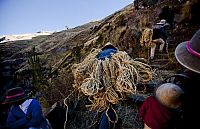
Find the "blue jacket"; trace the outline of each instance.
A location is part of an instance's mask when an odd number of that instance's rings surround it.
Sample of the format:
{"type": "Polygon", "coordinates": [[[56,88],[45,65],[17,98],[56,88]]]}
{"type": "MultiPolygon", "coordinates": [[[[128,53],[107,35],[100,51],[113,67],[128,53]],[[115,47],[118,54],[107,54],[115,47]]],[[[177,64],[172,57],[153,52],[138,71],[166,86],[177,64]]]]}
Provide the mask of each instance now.
{"type": "Polygon", "coordinates": [[[103,50],[98,53],[97,58],[97,59],[101,60],[105,60],[103,59],[107,58],[111,59],[112,55],[116,53],[117,53],[117,49],[115,48],[107,48],[103,50]]]}
{"type": "Polygon", "coordinates": [[[45,129],[47,128],[47,122],[43,115],[41,106],[39,102],[35,99],[33,99],[29,106],[27,110],[27,114],[26,114],[21,110],[19,106],[12,106],[10,111],[8,115],[7,122],[6,126],[10,129],[26,129],[30,127],[40,128],[45,129]],[[26,117],[29,116],[30,118],[26,117]]]}

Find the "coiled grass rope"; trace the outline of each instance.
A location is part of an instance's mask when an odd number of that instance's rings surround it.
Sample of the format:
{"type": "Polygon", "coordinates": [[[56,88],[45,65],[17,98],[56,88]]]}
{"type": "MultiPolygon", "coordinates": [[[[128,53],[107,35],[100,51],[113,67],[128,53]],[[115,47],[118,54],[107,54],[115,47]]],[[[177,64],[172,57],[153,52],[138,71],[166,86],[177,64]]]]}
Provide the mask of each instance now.
{"type": "Polygon", "coordinates": [[[117,53],[113,54],[111,59],[107,58],[104,60],[99,60],[95,57],[100,51],[100,49],[96,49],[91,53],[80,63],[73,66],[74,82],[73,86],[87,96],[91,104],[86,106],[91,110],[95,110],[100,112],[108,109],[110,104],[117,104],[121,100],[122,100],[126,97],[126,93],[130,93],[134,94],[137,93],[137,83],[146,83],[152,79],[152,70],[149,65],[137,60],[132,59],[126,52],[122,51],[118,51],[117,53]]]}

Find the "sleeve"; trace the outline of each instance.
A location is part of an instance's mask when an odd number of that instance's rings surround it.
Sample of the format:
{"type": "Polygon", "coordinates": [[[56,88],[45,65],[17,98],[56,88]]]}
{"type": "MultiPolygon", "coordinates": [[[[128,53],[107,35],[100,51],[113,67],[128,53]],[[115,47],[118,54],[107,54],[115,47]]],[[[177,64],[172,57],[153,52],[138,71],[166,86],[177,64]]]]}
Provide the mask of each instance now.
{"type": "Polygon", "coordinates": [[[19,129],[23,127],[27,122],[26,118],[25,117],[19,118],[21,119],[16,119],[13,113],[12,112],[12,108],[9,113],[7,118],[6,127],[10,129],[19,129]]]}
{"type": "Polygon", "coordinates": [[[150,105],[148,103],[150,102],[148,100],[150,99],[147,98],[140,107],[139,110],[139,115],[140,119],[144,120],[146,114],[149,107],[148,105],[150,105]]]}
{"type": "Polygon", "coordinates": [[[31,115],[30,121],[26,124],[26,127],[34,127],[40,125],[41,121],[43,120],[43,116],[42,109],[40,104],[37,100],[33,99],[35,100],[32,100],[31,105],[29,106],[31,106],[29,110],[32,110],[30,111],[31,115]]]}

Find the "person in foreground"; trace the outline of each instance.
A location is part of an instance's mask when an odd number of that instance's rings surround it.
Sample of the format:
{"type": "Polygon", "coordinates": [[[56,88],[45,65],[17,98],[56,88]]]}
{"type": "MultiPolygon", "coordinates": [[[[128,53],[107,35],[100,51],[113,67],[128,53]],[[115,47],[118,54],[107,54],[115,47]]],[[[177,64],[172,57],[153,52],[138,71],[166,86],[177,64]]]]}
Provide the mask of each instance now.
{"type": "Polygon", "coordinates": [[[186,68],[181,74],[188,78],[183,80],[188,80],[181,84],[181,88],[182,88],[185,94],[183,106],[183,118],[181,122],[180,123],[180,127],[176,129],[189,129],[199,128],[198,126],[199,119],[196,118],[198,118],[200,113],[199,112],[200,107],[199,104],[196,103],[199,102],[199,93],[200,93],[198,89],[200,82],[200,29],[196,31],[196,33],[192,36],[191,40],[183,42],[178,45],[175,50],[175,56],[177,60],[180,64],[186,68]]]}
{"type": "Polygon", "coordinates": [[[141,118],[144,123],[144,129],[175,129],[176,125],[176,123],[179,119],[179,110],[177,109],[180,109],[182,104],[182,97],[184,94],[183,90],[177,85],[176,85],[172,83],[164,83],[157,87],[157,88],[155,91],[155,95],[149,96],[143,103],[140,107],[139,110],[139,114],[141,118]]]}
{"type": "Polygon", "coordinates": [[[42,109],[40,103],[35,99],[29,99],[27,95],[26,95],[24,91],[21,87],[17,87],[15,88],[9,89],[6,93],[6,98],[3,104],[10,104],[12,105],[7,118],[6,127],[4,128],[9,129],[48,129],[48,124],[46,119],[43,115],[42,109]]]}

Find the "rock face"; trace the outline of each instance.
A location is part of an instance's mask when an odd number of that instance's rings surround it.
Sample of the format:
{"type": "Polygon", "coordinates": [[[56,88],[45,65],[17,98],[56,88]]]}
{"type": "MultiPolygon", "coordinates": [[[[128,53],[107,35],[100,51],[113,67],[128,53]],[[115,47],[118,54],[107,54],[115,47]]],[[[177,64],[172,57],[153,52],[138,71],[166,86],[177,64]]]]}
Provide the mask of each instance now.
{"type": "MultiPolygon", "coordinates": [[[[165,0],[167,1],[154,1],[148,6],[136,10],[133,5],[129,5],[123,9],[105,18],[100,21],[92,22],[70,29],[65,30],[47,35],[38,36],[28,40],[11,41],[0,43],[0,78],[1,88],[4,89],[0,94],[2,96],[6,89],[15,85],[19,85],[19,79],[21,84],[32,85],[26,83],[31,83],[32,76],[31,68],[27,61],[32,55],[32,48],[35,47],[36,52],[40,59],[40,63],[44,69],[43,74],[43,78],[46,82],[42,82],[42,86],[41,90],[48,104],[52,104],[59,100],[61,100],[70,94],[69,101],[76,101],[77,95],[70,95],[74,88],[72,87],[73,81],[71,67],[74,63],[78,63],[84,59],[90,52],[94,48],[99,48],[103,47],[105,43],[110,42],[120,50],[126,51],[132,58],[142,57],[148,59],[148,48],[141,47],[139,43],[141,35],[142,29],[148,25],[152,25],[159,21],[159,14],[164,6],[169,6],[174,9],[175,14],[175,18],[181,16],[181,9],[184,2],[179,3],[178,1],[165,0]],[[8,84],[8,82],[12,82],[12,84],[8,84]]],[[[175,23],[176,25],[168,30],[168,51],[161,53],[156,52],[155,56],[155,60],[149,62],[155,70],[163,70],[167,73],[162,76],[163,72],[159,72],[158,78],[166,76],[169,72],[172,73],[180,68],[174,57],[174,50],[177,44],[181,42],[189,39],[200,26],[198,23],[192,24],[194,22],[184,22],[184,20],[179,24],[175,23]]],[[[79,109],[79,114],[76,114],[76,120],[84,122],[77,125],[73,123],[74,121],[69,121],[71,124],[70,128],[78,128],[78,126],[82,128],[89,127],[91,123],[91,114],[87,112],[81,112],[79,109]],[[90,116],[81,117],[80,115],[90,115],[90,116]]],[[[137,122],[132,125],[128,124],[128,120],[131,124],[132,117],[128,119],[126,116],[126,121],[123,121],[123,128],[140,128],[142,125],[137,122]]],[[[191,6],[196,7],[193,10],[193,20],[198,15],[199,15],[197,7],[199,3],[191,6]]],[[[127,107],[127,111],[136,114],[131,108],[136,108],[134,107],[127,107]]],[[[5,41],[6,38],[1,37],[0,42],[5,41]]],[[[146,5],[141,3],[143,0],[139,0],[139,4],[146,5]]],[[[123,106],[119,108],[122,110],[123,106]]]]}

